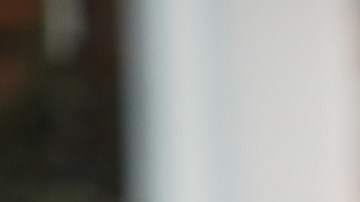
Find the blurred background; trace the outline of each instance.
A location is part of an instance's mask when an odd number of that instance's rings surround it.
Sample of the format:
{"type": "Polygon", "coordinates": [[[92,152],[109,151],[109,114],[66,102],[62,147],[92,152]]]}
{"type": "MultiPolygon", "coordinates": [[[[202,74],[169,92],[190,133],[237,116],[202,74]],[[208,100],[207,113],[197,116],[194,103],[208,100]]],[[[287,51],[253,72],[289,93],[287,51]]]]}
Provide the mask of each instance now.
{"type": "Polygon", "coordinates": [[[118,53],[115,20],[117,9],[113,0],[98,1],[94,0],[75,1],[69,0],[62,1],[32,0],[0,0],[0,149],[0,201],[7,201],[109,201],[117,201],[119,196],[120,155],[118,147],[119,143],[118,88],[118,53]]]}
{"type": "Polygon", "coordinates": [[[23,202],[33,201],[40,202],[105,202],[109,201],[146,202],[359,202],[360,176],[360,104],[359,44],[360,28],[358,3],[353,0],[294,0],[288,1],[268,0],[68,0],[0,0],[0,201],[23,202]]]}

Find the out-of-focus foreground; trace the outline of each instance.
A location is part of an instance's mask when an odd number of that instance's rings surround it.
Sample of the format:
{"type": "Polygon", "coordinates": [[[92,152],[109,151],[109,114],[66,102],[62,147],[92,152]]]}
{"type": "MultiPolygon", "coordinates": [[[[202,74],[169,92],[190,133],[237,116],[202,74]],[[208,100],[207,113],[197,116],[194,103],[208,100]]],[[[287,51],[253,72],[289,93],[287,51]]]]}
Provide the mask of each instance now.
{"type": "Polygon", "coordinates": [[[132,69],[131,102],[134,106],[132,116],[133,120],[131,141],[130,198],[137,202],[337,202],[359,202],[360,178],[360,128],[359,92],[360,82],[359,44],[360,28],[358,2],[351,0],[328,0],[324,1],[300,0],[135,0],[135,9],[131,12],[133,25],[130,35],[135,47],[132,69]]]}
{"type": "Polygon", "coordinates": [[[0,201],[91,202],[123,201],[132,202],[359,202],[360,184],[360,106],[358,101],[360,97],[359,51],[360,22],[358,5],[352,0],[283,0],[132,0],[0,0],[0,201]]]}

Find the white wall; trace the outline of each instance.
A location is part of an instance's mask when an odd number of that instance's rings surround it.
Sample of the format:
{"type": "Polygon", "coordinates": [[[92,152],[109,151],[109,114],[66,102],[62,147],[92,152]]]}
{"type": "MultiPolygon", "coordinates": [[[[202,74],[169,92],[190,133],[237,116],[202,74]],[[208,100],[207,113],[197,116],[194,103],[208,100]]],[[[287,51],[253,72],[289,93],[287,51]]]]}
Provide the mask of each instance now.
{"type": "Polygon", "coordinates": [[[357,57],[358,26],[355,3],[348,0],[244,0],[240,1],[232,0],[137,0],[131,13],[129,40],[134,46],[133,52],[136,56],[131,60],[132,80],[129,85],[132,126],[129,140],[132,145],[129,150],[130,200],[136,202],[290,202],[358,202],[359,160],[358,127],[359,83],[357,57]]]}

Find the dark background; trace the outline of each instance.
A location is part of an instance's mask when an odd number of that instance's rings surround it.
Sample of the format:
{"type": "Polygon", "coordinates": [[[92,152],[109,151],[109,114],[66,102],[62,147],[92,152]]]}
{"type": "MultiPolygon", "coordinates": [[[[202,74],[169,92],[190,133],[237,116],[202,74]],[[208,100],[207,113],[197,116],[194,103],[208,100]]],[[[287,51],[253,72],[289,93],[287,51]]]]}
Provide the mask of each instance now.
{"type": "Polygon", "coordinates": [[[121,187],[119,182],[121,178],[121,152],[119,148],[121,136],[121,129],[118,105],[120,101],[119,95],[121,83],[117,77],[121,70],[121,60],[116,40],[115,18],[119,15],[116,10],[115,0],[82,0],[86,22],[86,33],[81,39],[79,47],[69,61],[65,63],[61,62],[56,63],[50,62],[45,51],[45,27],[44,3],[40,0],[0,0],[0,201],[24,202],[31,201],[67,201],[96,202],[117,201],[121,194],[121,187]]]}

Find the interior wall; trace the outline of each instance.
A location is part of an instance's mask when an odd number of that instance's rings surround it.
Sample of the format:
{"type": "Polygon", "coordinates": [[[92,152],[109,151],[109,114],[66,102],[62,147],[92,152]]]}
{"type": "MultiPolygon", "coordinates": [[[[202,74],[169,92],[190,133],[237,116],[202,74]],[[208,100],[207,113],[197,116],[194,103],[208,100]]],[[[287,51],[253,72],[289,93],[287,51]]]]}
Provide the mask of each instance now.
{"type": "Polygon", "coordinates": [[[138,202],[209,202],[228,201],[263,202],[267,201],[330,202],[358,201],[358,187],[359,167],[358,156],[359,112],[358,108],[359,88],[357,49],[358,27],[356,3],[349,0],[312,1],[308,0],[278,1],[250,0],[240,1],[154,0],[140,1],[134,1],[133,10],[129,12],[129,41],[132,45],[131,73],[129,87],[129,116],[132,121],[130,127],[128,156],[130,187],[129,201],[138,202]]]}

